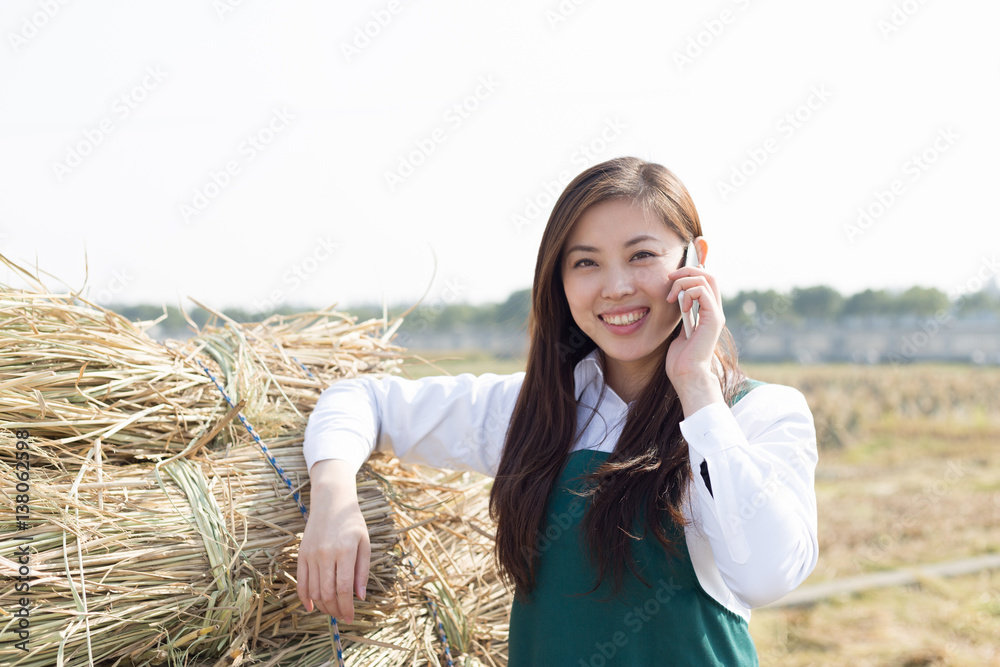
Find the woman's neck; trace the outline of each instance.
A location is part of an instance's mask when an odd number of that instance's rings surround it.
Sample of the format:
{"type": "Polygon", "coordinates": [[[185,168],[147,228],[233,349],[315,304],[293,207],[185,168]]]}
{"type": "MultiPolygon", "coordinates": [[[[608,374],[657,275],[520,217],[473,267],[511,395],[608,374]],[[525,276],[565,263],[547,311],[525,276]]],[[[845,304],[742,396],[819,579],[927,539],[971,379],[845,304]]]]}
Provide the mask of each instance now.
{"type": "Polygon", "coordinates": [[[643,365],[641,361],[626,363],[614,360],[609,364],[604,352],[600,349],[599,356],[605,382],[624,403],[628,404],[635,400],[652,377],[654,369],[647,363],[643,365]]]}

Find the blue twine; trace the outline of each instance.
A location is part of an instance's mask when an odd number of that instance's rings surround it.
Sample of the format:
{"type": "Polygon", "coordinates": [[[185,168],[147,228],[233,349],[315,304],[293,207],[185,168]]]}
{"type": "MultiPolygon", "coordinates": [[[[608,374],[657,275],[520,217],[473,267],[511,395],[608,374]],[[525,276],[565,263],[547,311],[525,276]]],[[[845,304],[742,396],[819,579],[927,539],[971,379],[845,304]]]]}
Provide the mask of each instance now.
{"type": "MultiPolygon", "coordinates": [[[[443,645],[448,667],[453,667],[452,658],[450,652],[450,646],[448,642],[445,630],[438,614],[436,605],[431,597],[428,594],[428,602],[433,614],[434,620],[439,632],[439,636],[443,645]]],[[[412,559],[408,558],[407,561],[412,571],[415,578],[418,576],[414,565],[412,559]]]]}
{"type": "MultiPolygon", "coordinates": [[[[236,415],[261,449],[269,463],[290,490],[304,518],[308,521],[308,512],[301,500],[299,492],[294,490],[294,486],[261,439],[241,413],[236,415]]],[[[445,630],[438,614],[436,606],[432,598],[428,594],[428,599],[444,650],[448,667],[453,667],[449,644],[445,630]]],[[[336,654],[339,667],[344,667],[343,655],[337,619],[331,615],[329,619],[334,635],[336,654]]],[[[206,366],[199,360],[195,358],[202,370],[213,382],[231,408],[236,407],[221,385],[206,366]]],[[[316,379],[312,372],[294,356],[290,355],[293,360],[308,374],[310,378],[316,379]]],[[[417,577],[416,569],[411,559],[407,559],[415,577],[417,577]]],[[[163,342],[157,341],[166,349],[171,350],[163,342]]],[[[251,334],[245,334],[257,340],[262,340],[251,334]]],[[[279,349],[277,345],[271,343],[272,347],[279,349]]]]}
{"type": "Polygon", "coordinates": [[[429,597],[427,598],[434,616],[439,632],[439,636],[444,647],[445,654],[448,667],[453,667],[452,657],[451,656],[449,646],[443,625],[438,616],[437,609],[433,600],[429,597]]]}
{"type": "Polygon", "coordinates": [[[337,660],[340,667],[343,667],[344,665],[341,643],[337,622],[333,616],[329,616],[331,626],[334,636],[335,648],[337,660]]]}
{"type": "MultiPolygon", "coordinates": [[[[303,516],[307,518],[308,512],[293,484],[255,431],[242,414],[237,414],[237,416],[257,443],[261,448],[266,458],[292,493],[292,496],[295,500],[303,516]]],[[[210,378],[223,396],[232,409],[236,406],[234,404],[223,388],[205,365],[200,360],[195,359],[205,373],[210,378]]]]}
{"type": "MultiPolygon", "coordinates": [[[[238,417],[255,441],[259,445],[268,461],[289,489],[293,491],[293,496],[304,519],[308,521],[308,512],[301,499],[298,491],[294,491],[294,485],[249,423],[241,413],[238,417]]],[[[330,616],[330,622],[333,628],[335,645],[339,667],[344,667],[340,637],[336,618],[330,616]]],[[[231,408],[235,407],[233,402],[218,381],[204,364],[196,358],[194,359],[199,365],[203,371],[213,382],[231,408]]],[[[160,342],[166,349],[171,350],[164,343],[160,342]]]]}

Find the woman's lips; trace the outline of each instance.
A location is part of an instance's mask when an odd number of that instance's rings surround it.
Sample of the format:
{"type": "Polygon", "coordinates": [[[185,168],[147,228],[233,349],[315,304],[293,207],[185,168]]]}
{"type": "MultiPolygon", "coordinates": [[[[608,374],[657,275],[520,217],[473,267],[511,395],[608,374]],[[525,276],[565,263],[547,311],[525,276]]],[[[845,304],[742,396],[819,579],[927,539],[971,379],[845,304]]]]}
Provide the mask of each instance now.
{"type": "Polygon", "coordinates": [[[639,319],[630,324],[624,325],[618,325],[612,324],[604,319],[603,316],[599,316],[599,318],[608,330],[617,335],[628,335],[639,329],[645,322],[649,313],[649,309],[646,309],[639,319]]]}
{"type": "Polygon", "coordinates": [[[639,318],[643,317],[649,312],[649,308],[634,308],[634,309],[620,313],[613,316],[606,313],[599,315],[599,318],[605,321],[609,320],[613,317],[621,317],[629,315],[639,314],[639,318]]]}

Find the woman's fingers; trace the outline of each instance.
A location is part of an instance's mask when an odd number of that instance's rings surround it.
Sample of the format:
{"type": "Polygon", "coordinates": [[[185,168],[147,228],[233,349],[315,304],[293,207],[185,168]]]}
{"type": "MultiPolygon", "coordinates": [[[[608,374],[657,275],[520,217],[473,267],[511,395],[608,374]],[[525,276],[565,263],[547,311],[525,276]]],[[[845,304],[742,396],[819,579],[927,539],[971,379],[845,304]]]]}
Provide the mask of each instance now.
{"type": "Polygon", "coordinates": [[[337,563],[336,580],[336,593],[335,608],[337,613],[333,615],[348,623],[353,621],[354,612],[353,605],[354,561],[353,557],[348,565],[343,558],[339,558],[337,563]]]}
{"type": "Polygon", "coordinates": [[[353,593],[357,589],[362,599],[370,567],[370,540],[365,522],[355,496],[331,500],[314,498],[300,547],[297,567],[299,596],[308,611],[315,609],[346,622],[354,621],[353,593]]]}
{"type": "Polygon", "coordinates": [[[360,546],[352,552],[343,551],[340,556],[334,557],[332,552],[327,552],[326,557],[316,553],[310,558],[300,558],[298,574],[299,578],[299,596],[308,611],[316,610],[344,621],[351,622],[354,614],[352,593],[356,582],[360,581],[358,588],[362,589],[370,566],[370,552],[367,547],[362,550],[360,546]],[[362,572],[357,566],[362,560],[366,563],[362,572]]]}
{"type": "Polygon", "coordinates": [[[725,322],[721,299],[715,277],[703,267],[685,266],[668,274],[668,278],[673,281],[668,292],[667,302],[678,300],[679,309],[685,314],[692,309],[694,300],[699,302],[699,323],[690,337],[678,336],[668,348],[665,371],[680,395],[690,378],[699,377],[714,361],[714,351],[725,322]],[[684,291],[684,299],[680,298],[680,291],[684,291]]]}
{"type": "Polygon", "coordinates": [[[337,564],[329,554],[327,557],[317,562],[316,566],[319,572],[322,583],[319,595],[320,604],[327,615],[339,616],[340,612],[337,607],[336,584],[335,575],[337,568],[337,564]]]}
{"type": "Polygon", "coordinates": [[[696,276],[681,276],[674,279],[667,296],[668,303],[679,297],[679,293],[699,284],[706,284],[705,279],[701,276],[696,276]]]}
{"type": "Polygon", "coordinates": [[[718,307],[718,301],[710,288],[706,285],[696,285],[685,290],[685,297],[680,305],[682,312],[688,312],[693,305],[693,300],[698,300],[699,304],[699,316],[704,315],[718,318],[720,322],[724,322],[724,315],[721,307],[718,307]]]}
{"type": "MultiPolygon", "coordinates": [[[[700,299],[707,294],[710,295],[713,300],[718,303],[714,289],[710,283],[702,277],[691,277],[677,280],[668,292],[667,301],[670,302],[675,298],[680,299],[680,292],[683,291],[688,298],[683,303],[678,302],[685,313],[690,308],[684,306],[684,303],[689,303],[691,297],[700,299]]],[[[700,300],[700,304],[704,305],[700,300]]]]}
{"type": "Polygon", "coordinates": [[[359,599],[364,602],[366,595],[366,584],[368,579],[370,567],[370,541],[366,531],[358,548],[355,566],[354,588],[359,599]]]}
{"type": "Polygon", "coordinates": [[[331,602],[335,597],[334,575],[335,569],[335,563],[324,555],[323,549],[310,554],[306,558],[308,594],[315,608],[326,614],[330,614],[331,602]]]}
{"type": "Polygon", "coordinates": [[[708,285],[717,303],[721,306],[721,296],[719,293],[715,277],[703,268],[695,267],[683,267],[668,274],[668,278],[672,279],[673,283],[667,297],[668,302],[672,301],[678,296],[680,291],[689,289],[694,286],[699,284],[708,285]]]}
{"type": "Polygon", "coordinates": [[[309,581],[308,573],[309,569],[304,558],[300,557],[297,560],[296,574],[297,588],[297,595],[300,601],[307,612],[311,612],[314,608],[311,598],[308,593],[309,581]]]}
{"type": "Polygon", "coordinates": [[[712,292],[715,297],[715,299],[719,306],[723,305],[722,304],[721,297],[721,293],[719,292],[715,278],[712,274],[707,274],[707,278],[712,292]]]}

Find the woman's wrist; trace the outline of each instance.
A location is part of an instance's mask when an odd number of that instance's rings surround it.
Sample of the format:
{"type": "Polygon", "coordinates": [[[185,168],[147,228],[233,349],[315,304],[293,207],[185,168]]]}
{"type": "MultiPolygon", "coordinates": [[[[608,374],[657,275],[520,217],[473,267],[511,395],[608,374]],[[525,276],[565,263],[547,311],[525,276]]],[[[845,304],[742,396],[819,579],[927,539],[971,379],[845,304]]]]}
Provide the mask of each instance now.
{"type": "Polygon", "coordinates": [[[717,376],[709,370],[689,375],[675,385],[685,418],[689,417],[702,408],[712,403],[725,403],[725,399],[717,376]]]}
{"type": "Polygon", "coordinates": [[[351,463],[347,461],[338,459],[325,459],[316,462],[309,470],[311,494],[351,494],[356,496],[356,474],[351,463]]]}

